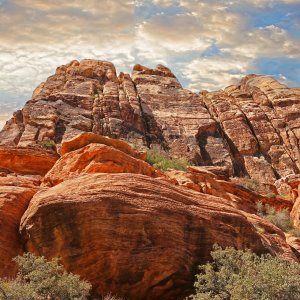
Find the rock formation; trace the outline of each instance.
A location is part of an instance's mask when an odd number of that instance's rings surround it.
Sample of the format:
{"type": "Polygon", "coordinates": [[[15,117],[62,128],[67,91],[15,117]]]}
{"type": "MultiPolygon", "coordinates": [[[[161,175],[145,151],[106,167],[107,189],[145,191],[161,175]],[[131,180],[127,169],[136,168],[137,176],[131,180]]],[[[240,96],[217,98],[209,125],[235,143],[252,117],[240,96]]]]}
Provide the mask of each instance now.
{"type": "Polygon", "coordinates": [[[137,152],[124,142],[118,140],[107,138],[93,134],[87,134],[86,133],[78,136],[62,145],[62,150],[65,154],[60,158],[49,172],[45,176],[43,181],[45,185],[52,186],[57,184],[69,178],[77,176],[82,173],[132,173],[143,174],[152,177],[162,176],[162,173],[141,159],[137,159],[138,157],[142,158],[143,154],[137,152]],[[72,151],[69,149],[75,149],[72,151]]]}
{"type": "Polygon", "coordinates": [[[23,253],[23,247],[18,234],[18,230],[21,218],[26,210],[29,203],[34,194],[38,191],[40,182],[39,176],[28,176],[8,175],[0,178],[0,229],[1,227],[0,236],[0,277],[10,277],[16,275],[17,268],[12,259],[18,255],[23,253]]]}
{"type": "Polygon", "coordinates": [[[299,260],[299,239],[289,234],[285,234],[276,226],[256,215],[258,202],[291,211],[296,226],[300,227],[300,176],[299,172],[300,106],[300,90],[288,88],[267,76],[248,75],[239,84],[220,91],[194,93],[183,88],[170,70],[159,64],[154,70],[136,64],[131,75],[122,73],[118,77],[113,64],[105,61],[81,60],[59,67],[54,75],[38,86],[22,110],[16,111],[0,133],[0,276],[14,276],[16,271],[12,258],[23,251],[30,251],[48,258],[59,256],[67,270],[79,274],[93,284],[93,295],[99,297],[109,291],[132,300],[149,299],[182,299],[191,292],[198,264],[207,262],[213,243],[240,248],[250,248],[258,253],[268,252],[289,260],[299,260]],[[146,162],[146,152],[149,148],[174,158],[185,157],[193,164],[186,171],[170,170],[162,172],[146,162]],[[246,176],[268,188],[271,193],[251,191],[238,183],[246,176]]]}
{"type": "Polygon", "coordinates": [[[238,248],[250,248],[259,253],[270,251],[290,259],[296,258],[285,240],[284,235],[273,225],[259,218],[252,222],[251,216],[228,205],[224,199],[199,193],[186,189],[178,188],[167,182],[142,175],[120,173],[122,174],[87,174],[73,178],[34,196],[26,212],[23,216],[20,229],[27,250],[48,257],[60,257],[67,270],[77,273],[92,283],[96,295],[111,292],[132,300],[153,299],[182,299],[190,293],[197,267],[208,260],[210,251],[214,243],[224,246],[234,246],[238,248]],[[258,227],[263,228],[264,234],[260,235],[258,227]]]}
{"type": "Polygon", "coordinates": [[[233,176],[249,176],[269,183],[286,176],[299,173],[299,154],[300,124],[299,106],[300,90],[288,88],[270,77],[251,75],[246,77],[236,86],[231,86],[222,91],[208,93],[204,91],[199,94],[193,93],[183,88],[170,70],[160,64],[153,70],[140,65],[134,66],[132,76],[122,73],[117,77],[114,65],[108,62],[91,60],[74,61],[57,69],[56,73],[36,88],[30,101],[9,120],[0,134],[1,145],[36,146],[51,141],[58,145],[82,132],[91,132],[129,141],[137,146],[143,146],[165,150],[175,157],[187,157],[197,165],[226,166],[233,176]]]}

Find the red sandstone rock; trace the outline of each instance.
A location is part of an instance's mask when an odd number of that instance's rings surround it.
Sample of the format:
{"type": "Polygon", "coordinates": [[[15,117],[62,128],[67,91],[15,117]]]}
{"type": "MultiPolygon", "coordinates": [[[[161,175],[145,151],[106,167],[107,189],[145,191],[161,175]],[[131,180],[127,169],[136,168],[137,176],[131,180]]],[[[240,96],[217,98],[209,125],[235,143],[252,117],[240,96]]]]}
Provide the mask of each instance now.
{"type": "Polygon", "coordinates": [[[8,170],[14,172],[21,174],[40,175],[45,175],[52,167],[55,163],[58,158],[58,156],[43,150],[36,149],[30,148],[8,147],[0,147],[0,167],[8,170]]]}
{"type": "Polygon", "coordinates": [[[147,163],[139,159],[137,159],[120,150],[121,149],[129,153],[131,149],[132,154],[137,154],[124,142],[93,135],[94,140],[102,141],[106,143],[106,144],[98,144],[92,143],[71,152],[66,152],[66,149],[71,150],[76,144],[79,148],[80,145],[84,145],[84,143],[76,143],[76,139],[69,143],[64,143],[62,149],[66,154],[61,157],[46,175],[43,181],[45,185],[53,186],[71,177],[77,176],[82,173],[134,173],[141,174],[153,177],[161,176],[163,174],[147,163]],[[113,148],[115,147],[106,145],[108,144],[117,146],[119,148],[113,148]]]}
{"type": "Polygon", "coordinates": [[[0,177],[0,252],[0,278],[5,277],[11,277],[16,275],[17,269],[15,263],[11,260],[17,255],[22,254],[23,250],[21,242],[18,234],[18,230],[21,218],[28,206],[29,202],[35,193],[37,192],[40,181],[39,176],[25,176],[7,175],[9,176],[0,177]]]}
{"type": "Polygon", "coordinates": [[[22,111],[17,112],[0,133],[0,145],[36,146],[46,141],[54,141],[59,149],[62,141],[68,140],[83,132],[89,132],[129,141],[137,147],[148,147],[169,152],[170,156],[187,158],[197,165],[218,167],[222,166],[228,170],[230,176],[249,176],[263,182],[272,184],[280,178],[299,173],[300,118],[299,113],[300,94],[299,89],[290,89],[270,77],[253,75],[246,76],[238,85],[228,87],[222,91],[196,94],[182,88],[175,76],[167,67],[160,65],[153,69],[138,65],[134,66],[132,76],[122,73],[117,77],[114,65],[108,62],[92,60],[73,61],[57,69],[55,74],[51,76],[35,90],[31,100],[27,102],[22,111]]]}
{"type": "Polygon", "coordinates": [[[187,172],[171,170],[165,173],[169,178],[179,185],[203,193],[216,196],[223,198],[223,201],[232,206],[240,210],[251,213],[256,213],[258,203],[267,204],[273,207],[277,210],[287,209],[291,212],[293,205],[292,201],[275,197],[268,197],[248,189],[240,185],[230,181],[226,176],[224,181],[224,175],[215,174],[210,171],[212,168],[189,166],[187,172]]]}
{"type": "Polygon", "coordinates": [[[27,211],[23,216],[20,229],[27,250],[48,257],[60,257],[67,270],[79,274],[93,284],[94,295],[110,292],[135,300],[148,299],[182,299],[191,292],[198,265],[207,261],[213,244],[217,243],[222,246],[233,246],[239,248],[250,248],[259,253],[268,251],[292,260],[297,258],[286,243],[284,235],[278,228],[259,218],[242,212],[226,204],[223,199],[176,187],[168,183],[142,175],[130,174],[86,174],[66,181],[34,196],[27,211]],[[259,226],[264,227],[264,234],[259,230],[259,226]]]}
{"type": "Polygon", "coordinates": [[[147,155],[146,152],[139,152],[135,150],[127,143],[123,141],[102,136],[92,133],[83,133],[63,143],[61,149],[61,155],[63,155],[70,152],[81,148],[92,143],[102,144],[105,145],[110,146],[127,154],[135,158],[145,160],[147,155]]]}

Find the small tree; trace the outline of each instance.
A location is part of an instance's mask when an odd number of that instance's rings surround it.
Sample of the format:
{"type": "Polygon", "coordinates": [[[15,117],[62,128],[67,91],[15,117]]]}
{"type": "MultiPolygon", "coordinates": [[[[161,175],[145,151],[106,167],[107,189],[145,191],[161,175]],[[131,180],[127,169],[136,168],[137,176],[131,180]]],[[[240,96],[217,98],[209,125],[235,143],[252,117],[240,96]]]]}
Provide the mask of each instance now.
{"type": "Polygon", "coordinates": [[[297,263],[293,263],[281,260],[270,255],[258,256],[249,250],[244,251],[235,249],[230,247],[223,250],[216,245],[211,253],[214,262],[200,266],[201,273],[197,275],[197,280],[195,283],[196,293],[188,298],[194,300],[288,300],[300,300],[300,265],[297,263]]]}
{"type": "Polygon", "coordinates": [[[22,256],[19,256],[14,259],[19,267],[19,272],[15,280],[6,280],[1,282],[0,299],[27,300],[32,300],[36,299],[45,300],[59,299],[68,300],[82,300],[87,299],[91,286],[88,282],[81,280],[79,276],[71,273],[69,274],[65,271],[62,265],[55,259],[48,261],[43,257],[38,257],[30,253],[26,253],[22,256]]]}

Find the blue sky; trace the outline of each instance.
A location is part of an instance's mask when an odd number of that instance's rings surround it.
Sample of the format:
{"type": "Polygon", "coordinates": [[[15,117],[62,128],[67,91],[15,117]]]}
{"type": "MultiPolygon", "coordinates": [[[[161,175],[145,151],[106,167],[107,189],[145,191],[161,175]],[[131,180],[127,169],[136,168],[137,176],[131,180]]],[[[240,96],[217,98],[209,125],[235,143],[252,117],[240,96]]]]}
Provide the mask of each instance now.
{"type": "Polygon", "coordinates": [[[139,63],[153,68],[160,62],[171,68],[185,87],[198,91],[203,89],[217,90],[236,82],[246,74],[253,73],[272,75],[290,86],[300,86],[300,0],[217,0],[138,0],[132,1],[120,0],[100,1],[102,0],[70,1],[54,0],[50,1],[38,0],[0,0],[0,126],[1,115],[22,106],[30,97],[35,87],[53,73],[58,65],[64,64],[74,59],[92,58],[112,61],[116,66],[118,71],[130,72],[133,65],[139,63]]]}

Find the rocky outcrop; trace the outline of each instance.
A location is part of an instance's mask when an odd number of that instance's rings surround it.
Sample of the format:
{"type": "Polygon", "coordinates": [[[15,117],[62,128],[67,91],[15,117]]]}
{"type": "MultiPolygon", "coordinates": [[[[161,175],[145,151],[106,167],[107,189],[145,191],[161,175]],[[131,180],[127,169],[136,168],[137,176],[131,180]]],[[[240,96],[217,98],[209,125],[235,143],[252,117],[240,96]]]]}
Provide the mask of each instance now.
{"type": "Polygon", "coordinates": [[[58,158],[58,155],[48,152],[43,150],[30,148],[12,147],[0,147],[0,170],[8,172],[13,172],[21,174],[38,175],[45,175],[53,166],[58,158]]]}
{"type": "Polygon", "coordinates": [[[110,146],[114,148],[123,152],[128,155],[138,159],[145,160],[147,156],[147,152],[145,151],[141,152],[134,149],[127,143],[123,141],[102,136],[92,133],[83,133],[78,135],[72,139],[67,141],[62,144],[61,151],[61,155],[74,151],[92,143],[102,144],[105,145],[110,146]]]}
{"type": "Polygon", "coordinates": [[[190,166],[186,172],[174,170],[165,171],[166,176],[172,180],[175,185],[179,185],[203,193],[216,196],[222,198],[227,204],[245,212],[256,214],[258,205],[260,203],[264,205],[269,205],[275,208],[277,211],[285,209],[291,211],[293,207],[293,202],[289,199],[276,198],[276,195],[270,197],[248,189],[241,185],[231,181],[224,173],[224,168],[210,168],[190,166]]]}
{"type": "Polygon", "coordinates": [[[131,75],[122,73],[118,77],[113,64],[105,61],[81,60],[59,67],[54,74],[36,88],[31,99],[6,124],[0,136],[0,276],[15,276],[15,267],[10,259],[25,250],[50,258],[58,256],[68,270],[79,274],[93,284],[93,293],[97,297],[109,291],[133,300],[150,299],[182,299],[190,293],[198,265],[207,261],[213,244],[251,249],[258,253],[268,252],[289,260],[299,260],[299,240],[283,233],[280,229],[256,215],[258,202],[291,211],[296,226],[300,227],[299,149],[300,129],[300,90],[287,88],[270,77],[253,75],[246,76],[240,83],[220,91],[194,93],[183,88],[175,76],[167,67],[160,65],[153,69],[135,64],[131,75]],[[192,164],[185,172],[172,170],[162,173],[146,162],[146,148],[165,153],[170,158],[185,157],[192,164]],[[237,177],[255,179],[262,187],[268,187],[271,193],[256,193],[238,184],[242,179],[237,177]]]}
{"type": "Polygon", "coordinates": [[[46,175],[43,180],[44,185],[53,186],[67,179],[78,175],[82,173],[133,173],[146,175],[152,177],[162,176],[162,173],[144,161],[138,158],[144,158],[144,153],[140,153],[131,148],[126,142],[108,138],[94,134],[89,133],[85,133],[78,136],[73,139],[62,144],[62,151],[63,155],[46,175]]]}
{"type": "Polygon", "coordinates": [[[0,256],[0,278],[5,277],[11,277],[16,275],[17,269],[15,264],[12,259],[23,252],[23,246],[19,237],[18,230],[21,218],[27,208],[30,201],[33,196],[38,190],[40,182],[40,176],[30,176],[8,175],[0,177],[0,256]]]}
{"type": "Polygon", "coordinates": [[[89,132],[129,141],[137,147],[149,147],[165,151],[174,157],[185,157],[198,166],[223,166],[234,176],[248,176],[269,184],[283,177],[299,173],[299,159],[300,119],[299,112],[300,90],[288,88],[270,77],[253,75],[246,76],[238,85],[228,87],[222,91],[208,93],[204,91],[199,94],[193,93],[183,88],[174,75],[166,66],[158,65],[154,70],[140,65],[135,65],[131,75],[122,73],[117,77],[114,65],[108,62],[92,60],[72,61],[72,62],[57,69],[55,74],[49,77],[45,83],[40,84],[22,110],[15,113],[13,117],[6,125],[0,134],[0,144],[5,145],[32,146],[36,147],[48,141],[56,143],[59,152],[61,142],[68,140],[80,133],[89,132]]]}
{"type": "Polygon", "coordinates": [[[181,188],[161,180],[142,175],[132,174],[86,174],[67,180],[56,186],[35,195],[22,219],[20,230],[27,250],[49,258],[58,256],[68,270],[79,274],[93,284],[94,295],[100,295],[109,292],[134,300],[143,299],[182,299],[191,292],[198,265],[207,261],[213,244],[217,243],[222,246],[233,246],[239,248],[250,248],[258,253],[269,252],[292,260],[296,258],[289,246],[286,244],[284,234],[277,228],[268,222],[227,205],[224,199],[181,188]]]}

